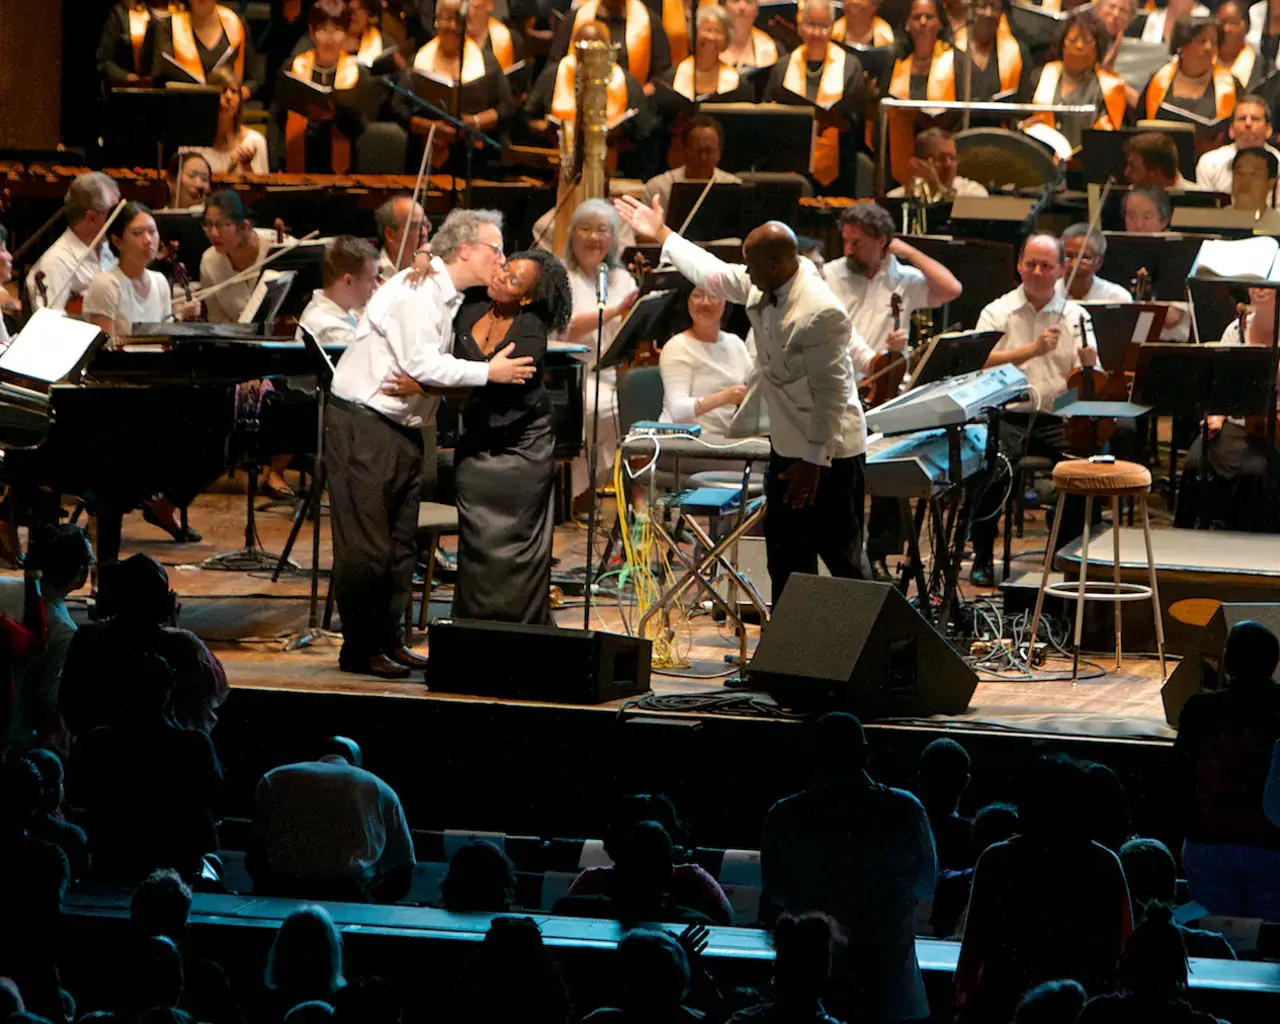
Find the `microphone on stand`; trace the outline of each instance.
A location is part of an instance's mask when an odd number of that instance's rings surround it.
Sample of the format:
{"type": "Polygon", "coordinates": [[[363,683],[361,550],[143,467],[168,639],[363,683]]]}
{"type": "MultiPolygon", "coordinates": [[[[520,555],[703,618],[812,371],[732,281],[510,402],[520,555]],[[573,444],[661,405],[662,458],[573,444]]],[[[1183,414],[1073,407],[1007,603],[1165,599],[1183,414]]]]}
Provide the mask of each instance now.
{"type": "Polygon", "coordinates": [[[608,284],[610,273],[610,268],[607,261],[603,261],[598,265],[596,280],[596,287],[597,309],[603,311],[606,307],[608,292],[608,284]]]}

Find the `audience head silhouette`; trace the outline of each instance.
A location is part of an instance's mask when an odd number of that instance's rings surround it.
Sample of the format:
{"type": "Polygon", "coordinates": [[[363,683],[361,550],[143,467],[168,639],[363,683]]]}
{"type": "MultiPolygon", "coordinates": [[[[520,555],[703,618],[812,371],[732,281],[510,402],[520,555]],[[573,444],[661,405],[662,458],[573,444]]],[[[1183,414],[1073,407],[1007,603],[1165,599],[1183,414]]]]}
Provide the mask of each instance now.
{"type": "Polygon", "coordinates": [[[1040,841],[1052,842],[1088,840],[1087,830],[1083,826],[1083,806],[1086,781],[1084,771],[1076,761],[1063,755],[1049,755],[1034,760],[1025,771],[1022,797],[1018,804],[1020,831],[1025,838],[1040,841]]]}
{"type": "Polygon", "coordinates": [[[841,940],[839,927],[833,919],[822,913],[813,912],[797,916],[783,914],[776,922],[772,939],[775,951],[774,974],[774,993],[779,1001],[800,1004],[821,998],[828,984],[834,948],[841,940]]]}
{"type": "Polygon", "coordinates": [[[691,976],[687,955],[678,942],[666,932],[648,929],[634,929],[627,932],[618,944],[616,970],[621,983],[619,992],[621,1008],[637,1020],[659,1020],[669,1017],[678,1010],[689,988],[691,976]]]}
{"type": "Polygon", "coordinates": [[[24,757],[36,767],[41,779],[41,799],[37,811],[44,814],[52,814],[58,810],[63,800],[64,769],[62,759],[54,752],[41,747],[28,752],[24,757]]]}
{"type": "Polygon", "coordinates": [[[293,1005],[311,999],[325,999],[344,986],[341,936],[328,912],[322,905],[301,905],[291,912],[281,925],[268,955],[265,980],[267,987],[285,994],[294,999],[293,1005]]]}
{"type": "Polygon", "coordinates": [[[1172,918],[1172,909],[1168,904],[1152,902],[1146,906],[1143,919],[1129,936],[1119,966],[1120,988],[1142,997],[1170,1000],[1180,999],[1185,991],[1188,979],[1188,963],[1183,939],[1172,918]]]}
{"type": "Polygon", "coordinates": [[[441,889],[443,908],[453,912],[494,912],[510,910],[515,898],[515,870],[511,861],[493,842],[477,841],[462,847],[453,855],[441,889]]]}
{"type": "Polygon", "coordinates": [[[133,679],[131,685],[124,691],[125,719],[134,722],[153,721],[159,719],[169,719],[174,689],[174,676],[168,662],[157,654],[135,654],[125,667],[126,677],[133,679]]]}
{"type": "Polygon", "coordinates": [[[165,936],[156,935],[144,939],[138,949],[129,974],[131,981],[131,1004],[134,1009],[140,1011],[156,1007],[175,1007],[180,1002],[184,983],[182,957],[173,940],[165,936]]]}
{"type": "Polygon", "coordinates": [[[317,1024],[330,1020],[335,1016],[334,1009],[329,1003],[318,1000],[311,1000],[299,1004],[290,1009],[284,1017],[284,1024],[317,1024]]]}
{"type": "Polygon", "coordinates": [[[1265,626],[1255,621],[1243,621],[1234,624],[1228,632],[1223,651],[1222,666],[1228,685],[1256,683],[1272,679],[1280,659],[1280,643],[1274,633],[1265,626]]]}
{"type": "Polygon", "coordinates": [[[318,757],[340,757],[349,764],[358,768],[363,767],[363,758],[361,748],[354,740],[344,736],[332,736],[325,739],[320,746],[318,757]]]}
{"type": "Polygon", "coordinates": [[[164,936],[179,943],[186,934],[192,899],[192,890],[174,869],[156,869],[136,887],[131,900],[130,916],[136,932],[144,936],[164,936]]]}
{"type": "Polygon", "coordinates": [[[991,845],[1008,839],[1019,832],[1019,820],[1017,808],[1010,804],[1002,802],[995,802],[982,806],[974,817],[972,836],[972,849],[975,858],[991,845]]]}
{"type": "Polygon", "coordinates": [[[648,900],[661,898],[669,892],[673,865],[673,849],[671,840],[663,826],[655,821],[642,821],[634,824],[628,829],[618,854],[615,873],[615,898],[642,903],[648,900]]]}
{"type": "MultiPolygon", "coordinates": [[[[1171,903],[1175,899],[1177,882],[1177,869],[1175,860],[1169,848],[1161,841],[1149,838],[1135,838],[1122,845],[1118,853],[1127,881],[1131,899],[1137,911],[1152,902],[1171,903]]],[[[1135,913],[1135,918],[1142,916],[1135,913]]]]}
{"type": "Polygon", "coordinates": [[[624,795],[610,811],[608,824],[604,829],[602,838],[605,850],[612,860],[616,861],[628,831],[635,823],[643,821],[656,821],[665,829],[674,847],[682,851],[688,842],[688,827],[680,816],[673,801],[665,794],[642,794],[624,795]]]}
{"type": "Polygon", "coordinates": [[[1129,803],[1128,797],[1118,775],[1108,766],[1095,762],[1085,762],[1083,766],[1085,799],[1083,804],[1086,814],[1089,837],[1107,848],[1117,852],[1131,834],[1129,803]]]}
{"type": "Polygon", "coordinates": [[[939,738],[928,744],[921,754],[918,769],[919,797],[927,809],[954,813],[970,781],[970,757],[965,748],[955,741],[947,738],[939,738]]]}
{"type": "Polygon", "coordinates": [[[556,959],[544,945],[538,926],[530,917],[496,917],[492,922],[479,950],[464,969],[462,989],[477,1008],[484,1006],[484,1019],[507,1022],[522,1021],[528,1024],[565,1024],[571,1007],[556,959]]]}
{"type": "Polygon", "coordinates": [[[100,575],[100,609],[104,615],[137,624],[171,624],[176,620],[177,606],[175,594],[170,590],[167,571],[157,560],[143,553],[137,553],[122,561],[102,568],[100,575]]]}
{"type": "Polygon", "coordinates": [[[1084,986],[1073,980],[1065,979],[1045,982],[1034,987],[1023,995],[1015,1011],[1014,1024],[1074,1024],[1088,999],[1084,986]]]}
{"type": "Polygon", "coordinates": [[[403,1008],[400,992],[394,983],[387,979],[379,977],[368,977],[352,981],[337,993],[334,1000],[334,1018],[343,1024],[400,1024],[403,1008]]]}
{"type": "Polygon", "coordinates": [[[57,526],[32,527],[26,564],[42,572],[42,588],[46,596],[62,597],[84,586],[94,560],[93,551],[87,532],[80,527],[64,524],[57,526]]]}
{"type": "Polygon", "coordinates": [[[820,717],[814,725],[810,741],[810,753],[815,773],[823,780],[836,780],[856,776],[866,770],[868,759],[867,742],[861,721],[854,715],[843,712],[831,712],[820,717]]]}

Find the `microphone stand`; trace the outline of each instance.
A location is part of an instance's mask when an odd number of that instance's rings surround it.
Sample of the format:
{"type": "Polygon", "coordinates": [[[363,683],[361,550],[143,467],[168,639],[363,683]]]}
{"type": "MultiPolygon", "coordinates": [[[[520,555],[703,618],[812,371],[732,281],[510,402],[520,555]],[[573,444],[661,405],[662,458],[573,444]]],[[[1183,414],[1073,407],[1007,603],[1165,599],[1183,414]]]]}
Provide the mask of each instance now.
{"type": "MultiPolygon", "coordinates": [[[[469,207],[470,201],[473,155],[476,141],[499,152],[503,149],[501,144],[491,137],[478,129],[466,123],[459,117],[440,108],[391,80],[393,76],[385,75],[379,79],[393,91],[408,99],[435,118],[452,126],[465,135],[466,189],[462,206],[469,207]]],[[[457,87],[457,100],[455,106],[460,105],[461,82],[457,87]]],[[[456,189],[456,175],[452,175],[454,183],[456,189]]]]}
{"type": "MultiPolygon", "coordinates": [[[[592,565],[597,513],[597,493],[596,478],[599,457],[598,432],[600,417],[600,375],[603,350],[603,337],[605,302],[605,294],[601,293],[597,279],[597,316],[594,396],[592,418],[591,446],[588,455],[589,495],[587,540],[584,585],[584,609],[583,630],[589,630],[594,582],[592,565]]],[[[618,494],[614,496],[620,510],[625,499],[624,495],[618,494]]],[[[622,523],[623,529],[627,529],[624,517],[622,523]]]]}

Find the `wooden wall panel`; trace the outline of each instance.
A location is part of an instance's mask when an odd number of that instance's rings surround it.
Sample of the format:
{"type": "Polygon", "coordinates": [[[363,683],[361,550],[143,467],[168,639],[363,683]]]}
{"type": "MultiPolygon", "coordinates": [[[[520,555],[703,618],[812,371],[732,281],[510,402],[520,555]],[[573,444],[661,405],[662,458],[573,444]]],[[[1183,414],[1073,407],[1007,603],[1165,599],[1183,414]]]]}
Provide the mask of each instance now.
{"type": "MultiPolygon", "coordinates": [[[[54,0],[0,0],[0,146],[15,148],[52,148],[60,142],[62,87],[62,5],[54,0]]],[[[91,26],[86,18],[75,30],[96,33],[99,26],[91,26]]]]}

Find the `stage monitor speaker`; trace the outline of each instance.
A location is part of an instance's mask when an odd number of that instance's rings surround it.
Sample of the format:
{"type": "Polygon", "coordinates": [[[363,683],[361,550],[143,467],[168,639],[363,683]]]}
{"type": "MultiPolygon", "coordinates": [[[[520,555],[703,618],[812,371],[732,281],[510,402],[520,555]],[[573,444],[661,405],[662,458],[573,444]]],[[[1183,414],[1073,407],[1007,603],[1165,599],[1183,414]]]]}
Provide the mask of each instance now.
{"type": "Polygon", "coordinates": [[[426,681],[431,691],[566,704],[600,704],[646,692],[650,689],[651,641],[600,631],[462,619],[442,618],[431,623],[426,681]]]}
{"type": "Polygon", "coordinates": [[[977,685],[977,675],[893,585],[799,574],[791,575],[745,673],[752,686],[769,692],[787,707],[850,711],[865,719],[964,713],[977,685]]]}
{"type": "Polygon", "coordinates": [[[1245,621],[1257,621],[1280,637],[1280,603],[1239,603],[1230,602],[1220,604],[1204,628],[1198,648],[1186,655],[1161,687],[1161,697],[1167,723],[1173,728],[1177,728],[1182,708],[1190,696],[1205,689],[1217,689],[1220,685],[1218,671],[1228,632],[1237,623],[1245,621]]]}

